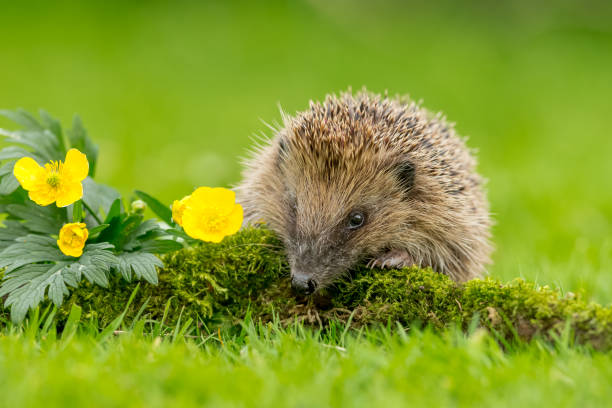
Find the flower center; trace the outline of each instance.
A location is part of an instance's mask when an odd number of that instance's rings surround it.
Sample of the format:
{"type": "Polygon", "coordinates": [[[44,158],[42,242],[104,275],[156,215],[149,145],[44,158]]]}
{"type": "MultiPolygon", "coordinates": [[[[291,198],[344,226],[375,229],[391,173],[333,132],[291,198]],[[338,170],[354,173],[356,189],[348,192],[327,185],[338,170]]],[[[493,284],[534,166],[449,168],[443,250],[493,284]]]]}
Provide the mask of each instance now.
{"type": "Polygon", "coordinates": [[[53,188],[57,188],[60,184],[61,178],[60,174],[63,166],[61,161],[51,161],[46,167],[48,172],[46,181],[48,185],[53,188]]]}
{"type": "Polygon", "coordinates": [[[51,173],[47,178],[46,182],[52,187],[56,188],[60,183],[60,178],[58,174],[56,173],[51,173]]]}
{"type": "Polygon", "coordinates": [[[71,247],[77,247],[81,246],[83,239],[83,235],[81,230],[71,230],[64,239],[63,242],[67,245],[71,247]]]}
{"type": "Polygon", "coordinates": [[[213,215],[209,215],[205,221],[207,228],[213,231],[219,231],[223,226],[224,222],[224,218],[215,214],[213,215]]]}

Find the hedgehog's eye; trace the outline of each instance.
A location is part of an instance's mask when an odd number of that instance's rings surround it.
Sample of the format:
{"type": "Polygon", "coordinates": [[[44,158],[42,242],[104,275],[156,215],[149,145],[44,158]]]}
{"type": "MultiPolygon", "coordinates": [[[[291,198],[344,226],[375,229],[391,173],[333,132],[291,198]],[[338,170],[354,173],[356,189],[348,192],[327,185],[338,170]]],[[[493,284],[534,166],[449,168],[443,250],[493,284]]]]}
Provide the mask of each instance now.
{"type": "Polygon", "coordinates": [[[365,214],[359,211],[354,211],[350,213],[348,220],[348,228],[353,230],[356,229],[360,228],[364,224],[365,220],[365,214]]]}

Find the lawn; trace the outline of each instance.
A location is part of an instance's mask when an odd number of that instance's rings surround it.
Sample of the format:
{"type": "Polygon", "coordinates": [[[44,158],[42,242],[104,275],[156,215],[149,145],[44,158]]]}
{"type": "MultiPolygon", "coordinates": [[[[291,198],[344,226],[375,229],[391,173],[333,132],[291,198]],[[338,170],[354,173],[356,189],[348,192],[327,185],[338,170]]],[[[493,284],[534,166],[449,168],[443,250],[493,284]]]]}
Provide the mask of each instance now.
{"type": "Polygon", "coordinates": [[[132,332],[121,334],[100,343],[87,330],[67,340],[43,339],[39,333],[11,334],[0,341],[1,383],[4,406],[81,406],[164,407],[168,406],[291,407],[332,406],[336,407],[407,406],[607,406],[609,402],[609,385],[612,380],[612,357],[608,354],[592,354],[559,344],[552,350],[536,343],[511,352],[503,351],[491,337],[478,330],[467,337],[452,330],[442,336],[428,331],[400,331],[376,330],[353,335],[341,333],[303,331],[298,327],[280,330],[273,325],[262,327],[246,324],[242,332],[233,337],[213,336],[172,342],[172,333],[156,338],[132,332]]]}
{"type": "MultiPolygon", "coordinates": [[[[306,109],[309,100],[323,98],[326,93],[367,86],[370,91],[409,94],[433,111],[443,111],[478,152],[481,173],[485,175],[496,225],[494,229],[495,254],[490,276],[507,282],[517,277],[584,295],[607,306],[612,303],[612,158],[610,99],[612,92],[612,8],[609,2],[536,4],[524,0],[505,4],[474,1],[356,3],[312,1],[258,3],[246,2],[18,2],[1,2],[0,108],[46,109],[67,123],[78,111],[101,150],[97,177],[128,195],[135,189],[147,191],[169,203],[201,185],[230,186],[240,179],[240,157],[247,154],[253,135],[270,132],[265,124],[280,120],[279,105],[287,112],[306,109]]],[[[231,332],[209,337],[159,341],[154,334],[127,333],[96,341],[89,321],[69,340],[57,341],[48,332],[7,327],[0,337],[0,389],[7,405],[82,405],[93,400],[100,405],[199,405],[257,406],[372,405],[384,400],[389,406],[409,402],[421,405],[604,405],[612,396],[610,355],[567,346],[561,341],[553,346],[537,343],[502,351],[490,337],[480,332],[464,335],[451,331],[442,335],[415,329],[400,335],[396,329],[377,329],[370,333],[318,333],[247,326],[241,335],[231,332]]]]}

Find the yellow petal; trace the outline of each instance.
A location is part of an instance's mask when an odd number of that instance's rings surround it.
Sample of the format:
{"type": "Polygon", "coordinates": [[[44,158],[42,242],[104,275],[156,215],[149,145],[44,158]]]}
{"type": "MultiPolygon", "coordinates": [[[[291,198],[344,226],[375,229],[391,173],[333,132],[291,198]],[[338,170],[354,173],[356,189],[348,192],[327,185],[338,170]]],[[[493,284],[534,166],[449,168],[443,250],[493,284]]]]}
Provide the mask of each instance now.
{"type": "Polygon", "coordinates": [[[23,188],[28,191],[35,189],[39,184],[44,182],[45,176],[44,168],[39,165],[35,160],[29,157],[23,157],[16,162],[14,168],[13,173],[23,188]]]}
{"type": "Polygon", "coordinates": [[[242,225],[243,219],[243,209],[240,204],[236,204],[233,210],[228,216],[226,228],[224,232],[228,235],[232,235],[239,231],[242,225]]]}
{"type": "Polygon", "coordinates": [[[227,207],[231,208],[235,202],[235,192],[231,190],[223,188],[213,188],[211,192],[212,199],[216,206],[221,207],[227,207]]]}
{"type": "Polygon", "coordinates": [[[57,207],[64,207],[72,204],[82,198],[83,194],[83,187],[80,181],[76,182],[72,181],[73,182],[67,182],[63,184],[61,189],[57,196],[57,201],[56,203],[57,207]]]}
{"type": "Polygon", "coordinates": [[[88,238],[89,234],[88,229],[87,229],[85,224],[83,223],[78,223],[78,224],[81,229],[81,234],[79,235],[85,242],[88,238]]]}
{"type": "Polygon", "coordinates": [[[198,239],[200,235],[202,235],[200,223],[200,217],[198,217],[196,212],[189,208],[184,211],[182,215],[182,226],[185,232],[188,235],[193,238],[198,239]]]}
{"type": "Polygon", "coordinates": [[[66,157],[65,161],[63,165],[63,169],[64,177],[71,179],[71,180],[80,182],[86,178],[89,172],[89,164],[86,155],[82,153],[78,150],[73,148],[68,151],[66,157]]]}
{"type": "Polygon", "coordinates": [[[217,243],[221,242],[226,235],[225,234],[217,233],[202,233],[197,239],[207,242],[217,243]]]}
{"type": "Polygon", "coordinates": [[[174,200],[174,201],[171,207],[172,211],[172,217],[177,224],[181,226],[182,226],[182,216],[185,209],[190,198],[190,196],[186,196],[179,201],[180,200],[174,200]]]}
{"type": "Polygon", "coordinates": [[[57,190],[49,186],[45,183],[41,187],[31,191],[29,191],[29,198],[37,204],[41,206],[45,206],[50,204],[56,201],[57,195],[57,190]]]}
{"type": "Polygon", "coordinates": [[[211,198],[212,188],[208,187],[199,187],[192,193],[190,197],[191,197],[189,201],[195,205],[200,206],[207,204],[211,202],[211,198]]]}
{"type": "Polygon", "coordinates": [[[191,195],[191,202],[195,203],[195,205],[208,207],[223,208],[231,207],[235,201],[235,194],[232,190],[221,188],[199,187],[191,195]]]}
{"type": "Polygon", "coordinates": [[[59,249],[60,247],[61,252],[68,256],[76,257],[80,257],[81,256],[83,252],[83,248],[82,247],[78,247],[74,248],[58,240],[57,242],[59,249]]]}

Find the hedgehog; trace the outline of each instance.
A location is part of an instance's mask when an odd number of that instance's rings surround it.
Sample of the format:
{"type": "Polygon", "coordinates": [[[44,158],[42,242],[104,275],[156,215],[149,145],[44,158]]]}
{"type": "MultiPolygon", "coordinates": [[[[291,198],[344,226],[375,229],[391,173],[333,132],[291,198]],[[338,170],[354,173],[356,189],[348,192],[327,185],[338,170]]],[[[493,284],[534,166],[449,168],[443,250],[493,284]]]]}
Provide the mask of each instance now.
{"type": "Polygon", "coordinates": [[[372,94],[364,90],[354,95],[350,90],[338,95],[327,95],[323,103],[310,101],[309,109],[292,117],[281,111],[282,124],[272,127],[275,135],[259,145],[245,161],[242,180],[236,190],[245,215],[245,225],[263,223],[277,234],[284,244],[291,272],[291,284],[297,292],[308,295],[328,286],[360,264],[375,268],[429,267],[459,282],[481,276],[489,262],[491,250],[490,237],[491,220],[482,177],[477,173],[474,155],[441,114],[433,115],[407,97],[372,94]]]}

